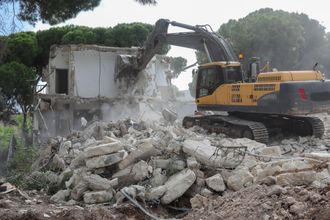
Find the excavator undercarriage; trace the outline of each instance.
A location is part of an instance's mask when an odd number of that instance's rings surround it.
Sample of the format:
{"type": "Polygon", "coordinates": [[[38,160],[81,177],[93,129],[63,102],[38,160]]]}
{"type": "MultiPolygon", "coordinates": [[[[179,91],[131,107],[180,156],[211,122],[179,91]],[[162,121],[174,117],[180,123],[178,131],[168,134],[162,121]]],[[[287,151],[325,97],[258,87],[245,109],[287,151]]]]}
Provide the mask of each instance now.
{"type": "Polygon", "coordinates": [[[183,119],[183,125],[186,129],[197,125],[207,130],[212,133],[223,133],[234,138],[241,138],[245,137],[251,139],[264,143],[268,143],[269,139],[276,136],[288,137],[293,135],[300,136],[314,136],[320,138],[324,135],[324,124],[318,117],[279,115],[257,114],[230,112],[228,116],[220,115],[204,115],[188,116],[183,119]]]}

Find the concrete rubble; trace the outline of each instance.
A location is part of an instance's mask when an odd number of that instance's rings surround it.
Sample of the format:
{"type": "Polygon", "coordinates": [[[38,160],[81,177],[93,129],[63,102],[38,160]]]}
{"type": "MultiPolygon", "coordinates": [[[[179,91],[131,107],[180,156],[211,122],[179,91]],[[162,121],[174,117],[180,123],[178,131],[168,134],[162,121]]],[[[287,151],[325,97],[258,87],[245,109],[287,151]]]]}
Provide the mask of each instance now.
{"type": "MultiPolygon", "coordinates": [[[[328,186],[330,182],[330,173],[328,145],[328,140],[316,140],[312,137],[304,137],[297,140],[287,139],[280,142],[275,142],[268,146],[245,138],[239,139],[232,139],[220,134],[209,134],[197,127],[183,129],[173,118],[165,122],[156,124],[139,122],[128,123],[124,120],[113,123],[95,123],[88,126],[85,130],[73,133],[67,137],[57,137],[49,139],[47,152],[55,155],[42,155],[50,160],[46,167],[48,175],[56,188],[51,198],[52,202],[57,203],[70,204],[74,201],[87,204],[102,203],[118,204],[125,201],[126,195],[143,203],[156,201],[160,204],[167,205],[179,200],[184,197],[190,198],[192,208],[202,207],[206,202],[208,197],[238,191],[252,186],[261,185],[268,187],[268,196],[285,194],[285,187],[313,187],[320,188],[328,186]]],[[[289,213],[298,213],[305,206],[296,202],[291,204],[289,213]]],[[[41,162],[46,160],[41,160],[39,166],[44,166],[41,162]]]]}

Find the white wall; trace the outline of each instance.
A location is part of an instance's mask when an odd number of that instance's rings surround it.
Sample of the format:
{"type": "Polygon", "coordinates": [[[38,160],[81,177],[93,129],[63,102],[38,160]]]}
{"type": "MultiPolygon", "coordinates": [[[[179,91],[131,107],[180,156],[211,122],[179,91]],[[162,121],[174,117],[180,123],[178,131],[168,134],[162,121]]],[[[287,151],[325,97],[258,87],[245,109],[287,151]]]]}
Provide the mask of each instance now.
{"type": "Polygon", "coordinates": [[[55,69],[69,69],[69,95],[72,95],[87,98],[91,98],[101,96],[112,98],[116,97],[120,95],[125,95],[125,91],[132,95],[144,95],[148,97],[153,97],[157,94],[159,95],[159,88],[168,86],[165,73],[169,68],[169,64],[162,62],[162,56],[155,56],[145,69],[139,74],[135,84],[131,86],[128,90],[118,82],[114,82],[116,58],[118,54],[131,54],[136,53],[136,49],[114,48],[84,45],[66,45],[55,48],[50,60],[49,94],[55,94],[55,69]]]}
{"type": "Polygon", "coordinates": [[[87,98],[101,96],[112,97],[116,97],[118,93],[118,89],[114,82],[115,67],[115,63],[117,54],[112,52],[101,52],[94,50],[85,50],[81,51],[74,51],[73,54],[74,58],[75,80],[75,86],[74,93],[76,96],[85,97],[87,98]]]}

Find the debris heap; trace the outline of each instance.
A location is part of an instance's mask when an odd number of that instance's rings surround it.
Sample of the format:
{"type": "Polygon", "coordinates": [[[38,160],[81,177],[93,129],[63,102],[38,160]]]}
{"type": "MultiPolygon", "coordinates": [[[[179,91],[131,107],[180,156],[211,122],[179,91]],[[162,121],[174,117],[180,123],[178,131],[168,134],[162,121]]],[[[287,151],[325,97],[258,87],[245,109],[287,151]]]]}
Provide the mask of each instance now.
{"type": "Polygon", "coordinates": [[[114,123],[96,122],[87,126],[85,130],[73,133],[67,137],[58,137],[49,139],[47,148],[36,163],[40,170],[46,173],[50,182],[49,191],[53,193],[51,200],[56,203],[74,204],[79,203],[91,204],[98,203],[120,203],[127,199],[134,201],[139,201],[145,204],[149,202],[165,205],[175,202],[184,197],[190,199],[193,208],[203,207],[197,196],[225,195],[229,192],[238,191],[250,186],[263,185],[277,192],[287,186],[311,186],[319,189],[327,187],[330,182],[330,157],[328,139],[323,140],[307,137],[296,139],[289,139],[267,145],[244,138],[240,139],[232,139],[220,134],[208,134],[200,128],[196,127],[185,129],[178,125],[148,124],[127,119],[114,123]]]}

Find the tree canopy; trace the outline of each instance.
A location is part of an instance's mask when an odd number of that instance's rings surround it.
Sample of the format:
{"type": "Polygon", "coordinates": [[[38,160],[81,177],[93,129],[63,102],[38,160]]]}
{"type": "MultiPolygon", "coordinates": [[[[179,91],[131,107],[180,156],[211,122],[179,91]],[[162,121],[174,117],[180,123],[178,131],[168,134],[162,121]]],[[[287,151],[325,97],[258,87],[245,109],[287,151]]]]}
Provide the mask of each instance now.
{"type": "MultiPolygon", "coordinates": [[[[269,61],[272,67],[275,67],[281,70],[311,69],[316,62],[324,61],[324,52],[329,55],[329,51],[322,49],[329,45],[329,41],[326,37],[325,29],[318,21],[311,19],[305,14],[291,13],[280,10],[274,10],[266,8],[254,12],[239,20],[231,20],[221,26],[218,32],[229,40],[232,44],[237,54],[241,52],[245,55],[247,63],[249,57],[260,57],[263,63],[269,61]]],[[[329,67],[329,64],[323,63],[329,67]]]]}
{"type": "MultiPolygon", "coordinates": [[[[84,11],[92,10],[100,4],[101,0],[43,0],[45,1],[37,0],[39,1],[31,0],[0,0],[0,6],[11,5],[11,8],[18,8],[18,12],[16,15],[16,9],[13,10],[14,16],[15,17],[17,16],[19,20],[28,22],[33,25],[38,21],[42,21],[44,23],[48,23],[52,25],[56,24],[61,23],[69,19],[76,17],[79,12],[84,11]]],[[[156,0],[134,0],[143,5],[153,5],[157,3],[156,0]]]]}

